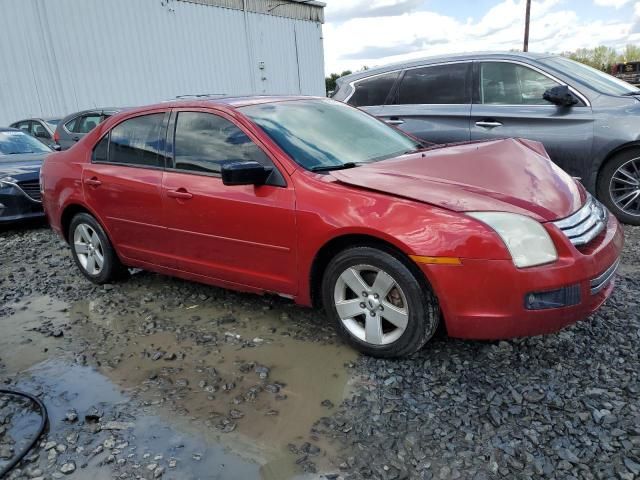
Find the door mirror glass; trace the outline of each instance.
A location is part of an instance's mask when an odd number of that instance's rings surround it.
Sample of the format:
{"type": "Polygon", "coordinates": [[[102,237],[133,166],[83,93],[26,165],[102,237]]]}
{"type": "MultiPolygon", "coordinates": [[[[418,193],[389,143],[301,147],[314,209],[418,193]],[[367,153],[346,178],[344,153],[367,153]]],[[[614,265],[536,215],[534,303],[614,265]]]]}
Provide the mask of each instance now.
{"type": "Polygon", "coordinates": [[[578,103],[578,101],[575,97],[570,91],[568,86],[564,85],[560,85],[548,89],[544,92],[543,97],[545,100],[558,106],[570,106],[574,105],[578,103]]]}
{"type": "Polygon", "coordinates": [[[221,173],[223,184],[228,186],[245,185],[263,185],[272,171],[272,167],[266,167],[255,161],[233,161],[228,163],[224,163],[221,168],[221,173]]]}

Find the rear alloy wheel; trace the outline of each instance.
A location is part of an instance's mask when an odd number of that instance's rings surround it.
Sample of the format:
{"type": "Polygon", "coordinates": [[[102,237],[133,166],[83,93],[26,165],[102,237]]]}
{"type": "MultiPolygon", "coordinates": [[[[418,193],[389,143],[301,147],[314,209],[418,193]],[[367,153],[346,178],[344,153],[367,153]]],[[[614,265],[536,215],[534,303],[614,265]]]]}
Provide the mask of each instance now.
{"type": "Polygon", "coordinates": [[[601,200],[622,222],[634,225],[640,225],[640,151],[635,150],[621,153],[610,160],[603,169],[599,178],[598,187],[598,196],[601,200]]]}
{"type": "Polygon", "coordinates": [[[104,284],[121,277],[125,274],[126,269],[120,262],[104,230],[94,217],[86,213],[79,213],[72,219],[69,231],[69,236],[73,257],[75,262],[85,277],[97,284],[104,284]]]}
{"type": "Polygon", "coordinates": [[[438,324],[439,312],[433,295],[423,287],[412,271],[401,261],[387,252],[369,247],[355,247],[342,252],[331,261],[325,273],[323,284],[323,298],[325,309],[335,323],[338,330],[349,343],[364,353],[380,357],[396,357],[410,354],[420,349],[434,334],[438,324]]]}

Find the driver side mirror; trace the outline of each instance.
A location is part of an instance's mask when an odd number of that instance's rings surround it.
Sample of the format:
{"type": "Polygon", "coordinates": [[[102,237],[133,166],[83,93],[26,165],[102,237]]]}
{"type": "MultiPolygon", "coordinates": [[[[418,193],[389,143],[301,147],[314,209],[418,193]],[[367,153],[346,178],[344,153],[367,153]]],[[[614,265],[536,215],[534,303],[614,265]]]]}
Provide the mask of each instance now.
{"type": "Polygon", "coordinates": [[[51,144],[51,148],[55,151],[61,151],[62,149],[61,145],[57,144],[53,144],[52,146],[51,144]]]}
{"type": "Polygon", "coordinates": [[[578,99],[572,94],[567,85],[560,85],[551,88],[545,91],[543,95],[543,99],[555,105],[560,106],[564,106],[569,107],[578,103],[578,99]]]}
{"type": "Polygon", "coordinates": [[[266,167],[259,163],[254,161],[238,161],[223,164],[221,168],[221,175],[223,184],[228,186],[247,185],[263,185],[266,181],[272,171],[272,167],[266,167]]]}

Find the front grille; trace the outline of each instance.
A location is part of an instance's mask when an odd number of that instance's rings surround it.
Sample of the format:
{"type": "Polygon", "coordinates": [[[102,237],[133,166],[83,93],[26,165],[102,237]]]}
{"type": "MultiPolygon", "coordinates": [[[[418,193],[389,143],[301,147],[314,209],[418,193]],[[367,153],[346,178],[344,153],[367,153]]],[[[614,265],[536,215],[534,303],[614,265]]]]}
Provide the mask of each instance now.
{"type": "Polygon", "coordinates": [[[31,199],[39,202],[41,199],[40,185],[38,179],[33,181],[23,181],[18,183],[19,188],[31,199]]]}
{"type": "Polygon", "coordinates": [[[589,195],[584,206],[570,216],[558,221],[553,222],[567,237],[571,242],[576,247],[588,244],[604,230],[606,226],[608,218],[608,211],[600,202],[590,195],[589,195]]]}
{"type": "Polygon", "coordinates": [[[619,258],[614,264],[610,266],[607,270],[595,278],[590,281],[590,286],[591,294],[595,295],[607,286],[612,279],[620,263],[619,258]]]}

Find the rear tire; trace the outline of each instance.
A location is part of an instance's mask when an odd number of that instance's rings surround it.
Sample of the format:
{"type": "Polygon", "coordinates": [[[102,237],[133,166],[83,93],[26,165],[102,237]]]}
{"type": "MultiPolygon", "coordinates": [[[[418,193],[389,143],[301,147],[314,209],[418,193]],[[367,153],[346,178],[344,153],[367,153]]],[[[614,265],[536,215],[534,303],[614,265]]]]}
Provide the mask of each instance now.
{"type": "Polygon", "coordinates": [[[127,270],[120,261],[105,231],[96,219],[88,213],[79,213],[74,216],[70,224],[68,236],[74,261],[84,276],[94,283],[103,284],[125,277],[127,270]]]}
{"type": "Polygon", "coordinates": [[[358,351],[371,356],[383,358],[407,356],[420,350],[435,333],[439,323],[439,310],[436,298],[433,294],[405,263],[386,251],[370,247],[354,247],[341,252],[332,259],[324,274],[322,285],[322,298],[325,311],[341,336],[358,351]]]}
{"type": "Polygon", "coordinates": [[[600,200],[621,222],[632,225],[640,225],[640,149],[629,149],[614,155],[603,167],[598,178],[597,195],[600,200]]]}

